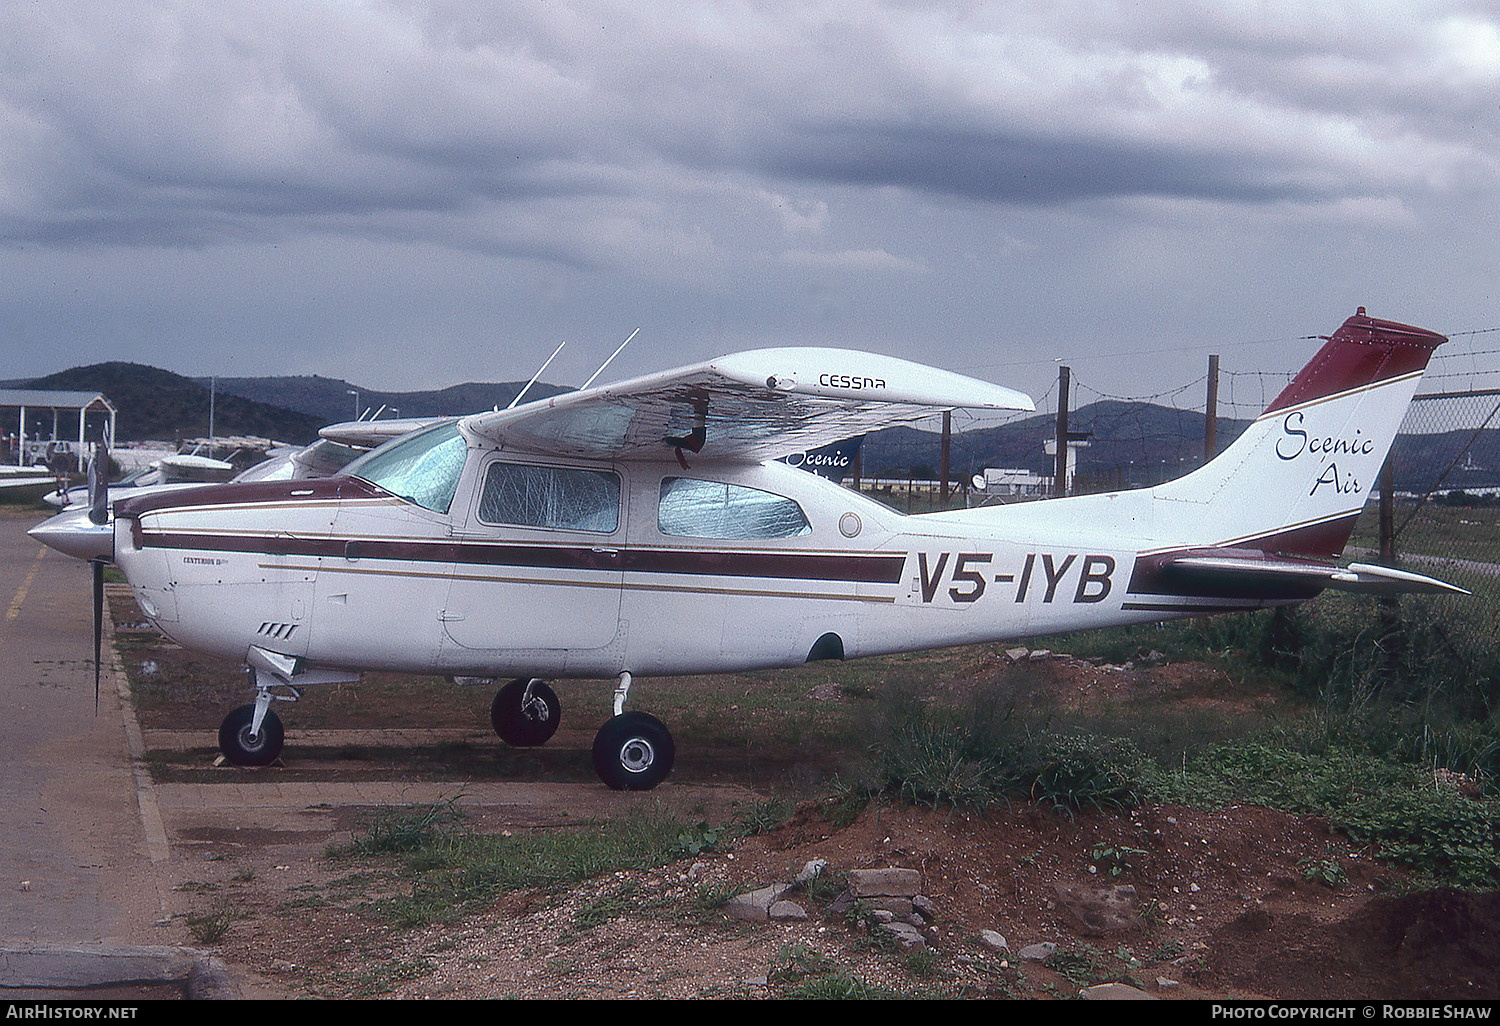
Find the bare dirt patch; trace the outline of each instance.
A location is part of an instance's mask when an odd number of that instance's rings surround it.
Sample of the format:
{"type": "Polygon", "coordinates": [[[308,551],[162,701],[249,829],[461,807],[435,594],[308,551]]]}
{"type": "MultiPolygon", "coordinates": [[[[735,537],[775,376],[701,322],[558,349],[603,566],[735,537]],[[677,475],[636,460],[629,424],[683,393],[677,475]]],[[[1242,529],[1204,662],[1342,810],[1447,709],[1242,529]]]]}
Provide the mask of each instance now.
{"type": "Polygon", "coordinates": [[[456,924],[401,931],[364,903],[400,887],[384,861],[328,860],[316,851],[288,849],[276,836],[238,836],[231,854],[221,840],[209,843],[203,873],[220,877],[188,897],[205,910],[231,904],[236,915],[216,944],[220,957],[257,975],[259,992],[275,995],[441,997],[757,997],[797,994],[797,988],[826,983],[908,996],[1068,997],[1091,983],[1122,982],[1164,997],[1500,998],[1500,896],[1451,891],[1400,893],[1401,878],[1315,822],[1247,806],[1213,812],[1156,806],[1121,815],[1067,814],[1031,806],[979,815],[892,805],[870,806],[852,825],[836,830],[820,806],[808,805],[778,830],[739,840],[727,851],[683,859],[655,869],[609,873],[567,890],[512,892],[456,924]],[[829,910],[836,889],[792,895],[810,914],[804,921],[742,923],[705,898],[788,879],[813,859],[825,859],[835,880],[851,869],[890,866],[918,869],[936,911],[924,953],[904,951],[849,913],[829,910]],[[1080,918],[1070,897],[1123,886],[1135,889],[1135,922],[1102,929],[1080,918]],[[1334,862],[1346,877],[1336,888],[1309,878],[1306,865],[1334,862]],[[977,940],[981,930],[997,930],[1009,941],[1010,953],[991,951],[977,940]],[[1058,946],[1046,962],[1017,958],[1022,948],[1040,942],[1058,946]]]}
{"type": "MultiPolygon", "coordinates": [[[[264,997],[766,997],[837,993],[987,997],[1070,997],[1089,984],[1119,981],[1162,997],[1500,998],[1500,895],[1410,890],[1404,876],[1315,820],[1243,805],[1216,811],[1156,806],[1124,812],[1066,812],[1028,802],[984,813],[875,803],[842,827],[833,803],[809,802],[778,828],[651,869],[605,873],[574,887],[512,891],[446,925],[405,929],[373,903],[423,885],[393,858],[329,858],[327,849],[362,833],[379,809],[352,802],[286,808],[266,822],[233,808],[178,823],[172,837],[173,928],[181,942],[209,948],[228,963],[249,995],[264,997]],[[904,950],[872,926],[869,916],[833,906],[843,873],[882,865],[918,869],[936,912],[920,951],[904,950]],[[746,923],[725,915],[724,897],[789,878],[814,859],[826,860],[833,883],[795,894],[808,919],[746,923]],[[1131,889],[1122,915],[1110,919],[1097,911],[1123,888],[1131,889]],[[1047,960],[1019,958],[1024,946],[1055,944],[1047,960]],[[980,943],[981,930],[1005,935],[1008,953],[980,943]]],[[[313,727],[348,725],[366,730],[356,750],[290,745],[285,764],[251,772],[212,767],[208,750],[153,751],[158,779],[211,796],[223,783],[274,789],[290,782],[463,780],[467,774],[516,787],[516,806],[470,809],[464,829],[480,833],[573,830],[661,803],[685,823],[721,824],[745,811],[729,800],[682,799],[689,785],[714,784],[768,797],[838,768],[842,707],[880,686],[879,671],[820,669],[815,672],[670,685],[657,692],[688,756],[658,793],[628,799],[572,771],[586,756],[588,715],[569,722],[546,755],[518,757],[489,739],[461,758],[382,741],[384,729],[484,724],[488,696],[454,692],[446,683],[374,679],[346,692],[309,698],[313,727]],[[782,699],[809,711],[790,718],[782,699]]],[[[956,689],[995,688],[1098,717],[1120,702],[1228,717],[1265,709],[1276,697],[1201,664],[1114,666],[1065,657],[1012,664],[998,651],[948,655],[946,672],[956,689]]],[[[140,692],[142,722],[148,731],[210,727],[247,693],[232,667],[197,662],[140,628],[131,607],[115,603],[122,655],[140,692]]],[[[888,674],[927,673],[936,661],[893,663],[888,674]]],[[[587,703],[607,704],[606,683],[578,686],[587,703]]]]}

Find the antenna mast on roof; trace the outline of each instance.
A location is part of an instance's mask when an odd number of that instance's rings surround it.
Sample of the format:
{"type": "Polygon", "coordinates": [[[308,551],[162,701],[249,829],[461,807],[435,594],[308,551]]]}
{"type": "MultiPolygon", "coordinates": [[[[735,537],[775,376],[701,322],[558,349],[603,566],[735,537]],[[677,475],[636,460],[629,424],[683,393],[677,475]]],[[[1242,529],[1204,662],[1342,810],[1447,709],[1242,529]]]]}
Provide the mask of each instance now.
{"type": "Polygon", "coordinates": [[[526,384],[517,394],[506,408],[508,410],[516,406],[526,393],[545,371],[547,367],[566,344],[564,339],[554,350],[548,358],[526,384]]]}
{"type": "Polygon", "coordinates": [[[638,326],[626,339],[580,388],[580,391],[587,389],[593,382],[609,365],[630,342],[640,330],[638,326]]]}

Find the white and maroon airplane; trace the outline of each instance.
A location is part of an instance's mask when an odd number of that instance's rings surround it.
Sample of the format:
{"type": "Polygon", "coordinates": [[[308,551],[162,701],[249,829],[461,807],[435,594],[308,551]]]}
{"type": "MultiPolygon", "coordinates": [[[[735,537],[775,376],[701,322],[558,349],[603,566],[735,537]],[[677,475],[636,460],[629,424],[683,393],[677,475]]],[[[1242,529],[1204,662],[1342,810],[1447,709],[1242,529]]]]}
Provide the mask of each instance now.
{"type": "Polygon", "coordinates": [[[233,763],[263,765],[278,757],[284,734],[270,701],[295,700],[304,685],[354,681],[362,669],[515,679],[496,694],[492,725],[510,744],[540,745],[556,731],[560,704],[544,679],[617,677],[614,714],[597,733],[592,755],[601,779],[616,789],[651,789],[671,771],[674,741],[659,719],[624,708],[633,676],[735,672],[1296,603],[1329,588],[1373,592],[1461,590],[1433,579],[1370,564],[1337,564],[1440,334],[1367,316],[1361,307],[1242,436],[1203,468],[1156,488],[907,516],[775,458],[949,408],[1033,410],[1022,393],[889,357],[831,349],[768,349],[431,425],[380,446],[329,479],[218,485],[116,501],[112,514],[62,513],[30,533],[80,558],[111,560],[123,571],[145,616],[177,643],[248,664],[256,697],[223,720],[220,747],[233,763]]]}

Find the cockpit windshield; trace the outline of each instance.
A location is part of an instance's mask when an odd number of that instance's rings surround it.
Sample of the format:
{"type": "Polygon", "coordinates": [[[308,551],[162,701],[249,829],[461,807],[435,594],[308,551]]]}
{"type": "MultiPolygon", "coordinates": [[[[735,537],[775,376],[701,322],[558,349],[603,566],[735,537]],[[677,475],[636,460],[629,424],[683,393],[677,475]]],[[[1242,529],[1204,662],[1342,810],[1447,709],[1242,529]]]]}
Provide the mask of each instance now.
{"type": "Polygon", "coordinates": [[[349,464],[344,473],[368,482],[433,512],[448,513],[467,455],[467,442],[459,432],[457,420],[437,424],[387,443],[349,464]]]}

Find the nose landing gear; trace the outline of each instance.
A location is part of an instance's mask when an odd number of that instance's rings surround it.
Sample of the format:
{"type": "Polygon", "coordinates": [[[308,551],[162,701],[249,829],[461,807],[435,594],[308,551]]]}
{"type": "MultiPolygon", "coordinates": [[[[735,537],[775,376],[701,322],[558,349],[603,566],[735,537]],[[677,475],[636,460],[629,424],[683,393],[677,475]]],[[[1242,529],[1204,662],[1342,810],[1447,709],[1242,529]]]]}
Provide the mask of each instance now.
{"type": "Polygon", "coordinates": [[[553,689],[540,679],[515,679],[498,691],[491,706],[491,720],[495,733],[508,744],[518,747],[534,747],[544,744],[556,733],[560,720],[560,703],[553,689]]]}

